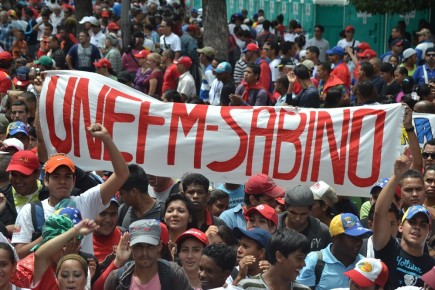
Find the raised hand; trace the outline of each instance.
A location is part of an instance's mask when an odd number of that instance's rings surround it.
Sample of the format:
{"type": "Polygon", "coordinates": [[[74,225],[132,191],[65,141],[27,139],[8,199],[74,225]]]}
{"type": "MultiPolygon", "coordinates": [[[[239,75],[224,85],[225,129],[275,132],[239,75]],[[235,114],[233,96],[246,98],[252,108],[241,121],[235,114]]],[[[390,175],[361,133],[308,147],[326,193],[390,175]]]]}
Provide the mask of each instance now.
{"type": "Polygon", "coordinates": [[[122,266],[130,259],[131,253],[131,249],[129,245],[130,241],[130,237],[128,232],[125,232],[122,236],[117,246],[116,251],[116,256],[114,262],[115,264],[118,268],[122,266]]]}
{"type": "Polygon", "coordinates": [[[396,160],[394,166],[394,174],[399,178],[410,168],[411,164],[411,159],[404,155],[400,155],[396,160]]]}
{"type": "Polygon", "coordinates": [[[84,236],[94,231],[98,227],[96,223],[92,220],[86,219],[84,220],[83,220],[76,225],[74,227],[78,235],[80,235],[84,236]]]}
{"type": "Polygon", "coordinates": [[[105,138],[111,138],[110,135],[105,127],[100,124],[96,123],[88,127],[87,128],[88,132],[94,137],[102,140],[105,138]]]}

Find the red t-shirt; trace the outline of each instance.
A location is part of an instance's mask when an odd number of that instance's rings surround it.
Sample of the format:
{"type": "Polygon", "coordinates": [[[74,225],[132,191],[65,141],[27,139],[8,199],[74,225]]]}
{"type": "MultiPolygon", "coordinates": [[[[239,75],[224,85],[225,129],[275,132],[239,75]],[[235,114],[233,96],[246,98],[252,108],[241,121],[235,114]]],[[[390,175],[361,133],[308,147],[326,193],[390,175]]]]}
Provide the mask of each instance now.
{"type": "Polygon", "coordinates": [[[39,290],[54,289],[58,289],[58,285],[55,274],[55,273],[50,266],[44,274],[44,275],[37,285],[31,286],[34,286],[30,288],[33,290],[39,290]]]}
{"type": "Polygon", "coordinates": [[[0,93],[5,93],[12,88],[12,80],[10,76],[4,71],[0,69],[0,93]]]}
{"type": "Polygon", "coordinates": [[[98,259],[99,263],[103,262],[106,258],[108,256],[115,252],[117,246],[122,235],[122,233],[117,226],[110,236],[105,236],[99,235],[96,233],[93,234],[93,240],[94,254],[97,259],[98,259]]]}
{"type": "Polygon", "coordinates": [[[332,70],[331,75],[335,75],[336,76],[343,81],[346,87],[346,89],[349,89],[351,84],[351,77],[349,69],[346,63],[344,62],[343,62],[338,65],[332,70]]]}
{"type": "Polygon", "coordinates": [[[163,78],[163,80],[162,93],[163,93],[168,90],[176,90],[178,81],[180,75],[177,70],[177,68],[175,64],[171,64],[170,66],[166,68],[163,78]]]}

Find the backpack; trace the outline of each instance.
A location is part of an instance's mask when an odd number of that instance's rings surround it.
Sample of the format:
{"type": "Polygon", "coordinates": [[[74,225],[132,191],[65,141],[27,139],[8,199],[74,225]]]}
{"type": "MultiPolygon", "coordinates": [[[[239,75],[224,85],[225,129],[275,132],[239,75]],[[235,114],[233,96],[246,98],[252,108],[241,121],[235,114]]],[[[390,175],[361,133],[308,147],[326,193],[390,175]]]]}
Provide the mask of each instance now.
{"type": "Polygon", "coordinates": [[[315,276],[315,284],[313,287],[313,289],[317,286],[320,281],[325,264],[325,263],[323,260],[323,253],[320,251],[316,251],[316,253],[318,258],[316,263],[314,272],[315,276]]]}
{"type": "Polygon", "coordinates": [[[38,200],[31,203],[31,215],[32,223],[34,230],[33,234],[32,235],[32,241],[36,240],[38,238],[42,235],[42,228],[45,222],[44,211],[41,200],[38,200]]]}

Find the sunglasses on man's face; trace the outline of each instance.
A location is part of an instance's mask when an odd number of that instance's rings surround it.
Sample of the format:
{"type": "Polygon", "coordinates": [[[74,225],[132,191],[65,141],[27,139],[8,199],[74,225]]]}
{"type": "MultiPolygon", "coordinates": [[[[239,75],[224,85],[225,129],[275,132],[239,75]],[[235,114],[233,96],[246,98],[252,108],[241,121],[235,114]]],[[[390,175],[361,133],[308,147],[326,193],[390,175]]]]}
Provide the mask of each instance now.
{"type": "Polygon", "coordinates": [[[423,152],[422,155],[423,159],[429,159],[427,158],[431,157],[431,159],[435,160],[435,152],[423,152]]]}

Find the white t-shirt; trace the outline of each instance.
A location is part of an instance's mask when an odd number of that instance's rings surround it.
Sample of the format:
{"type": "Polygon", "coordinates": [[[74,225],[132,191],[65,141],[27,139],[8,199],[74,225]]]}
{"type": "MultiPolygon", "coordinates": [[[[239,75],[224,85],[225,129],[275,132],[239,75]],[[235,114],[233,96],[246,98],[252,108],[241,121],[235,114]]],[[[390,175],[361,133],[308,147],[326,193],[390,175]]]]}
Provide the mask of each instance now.
{"type": "Polygon", "coordinates": [[[343,48],[349,47],[353,47],[352,46],[356,48],[360,43],[358,40],[354,40],[353,38],[353,40],[349,42],[344,38],[344,39],[339,40],[337,44],[337,46],[339,46],[343,48]]]}
{"type": "Polygon", "coordinates": [[[101,49],[105,48],[105,45],[106,35],[102,33],[101,29],[98,33],[91,36],[90,43],[96,46],[101,50],[101,49]]]}
{"type": "Polygon", "coordinates": [[[191,97],[196,94],[196,91],[195,82],[192,76],[189,71],[188,71],[180,75],[178,84],[177,89],[178,93],[186,95],[187,98],[191,97]]]}
{"type": "Polygon", "coordinates": [[[215,79],[211,84],[211,86],[209,94],[209,101],[210,105],[220,106],[220,100],[221,92],[223,85],[223,83],[217,79],[215,79]]]}
{"type": "Polygon", "coordinates": [[[329,41],[323,38],[319,40],[315,39],[317,38],[312,38],[308,40],[306,44],[306,47],[312,46],[316,46],[319,50],[320,54],[319,55],[319,60],[322,62],[326,61],[326,50],[329,50],[330,48],[329,41]]]}
{"type": "Polygon", "coordinates": [[[271,72],[271,78],[274,83],[279,75],[279,70],[278,66],[280,63],[280,58],[275,58],[274,60],[269,63],[269,65],[271,72]]]}
{"type": "MultiPolygon", "coordinates": [[[[81,212],[82,219],[95,219],[96,216],[110,205],[109,201],[105,206],[102,202],[100,191],[100,185],[98,185],[77,196],[72,196],[70,197],[76,204],[77,209],[81,212]]],[[[12,244],[25,243],[30,243],[32,240],[32,234],[34,231],[31,215],[31,204],[26,204],[21,210],[16,219],[15,228],[12,238],[12,244]]],[[[93,248],[93,241],[92,234],[90,234],[85,236],[82,242],[82,251],[92,254],[94,253],[93,248]]],[[[48,199],[46,199],[41,202],[44,210],[44,218],[46,219],[55,212],[55,208],[48,204],[48,199]]]]}
{"type": "Polygon", "coordinates": [[[175,52],[181,51],[181,41],[179,37],[179,36],[174,33],[170,33],[172,34],[168,36],[161,35],[163,36],[160,36],[160,47],[163,49],[171,49],[175,52]]]}

